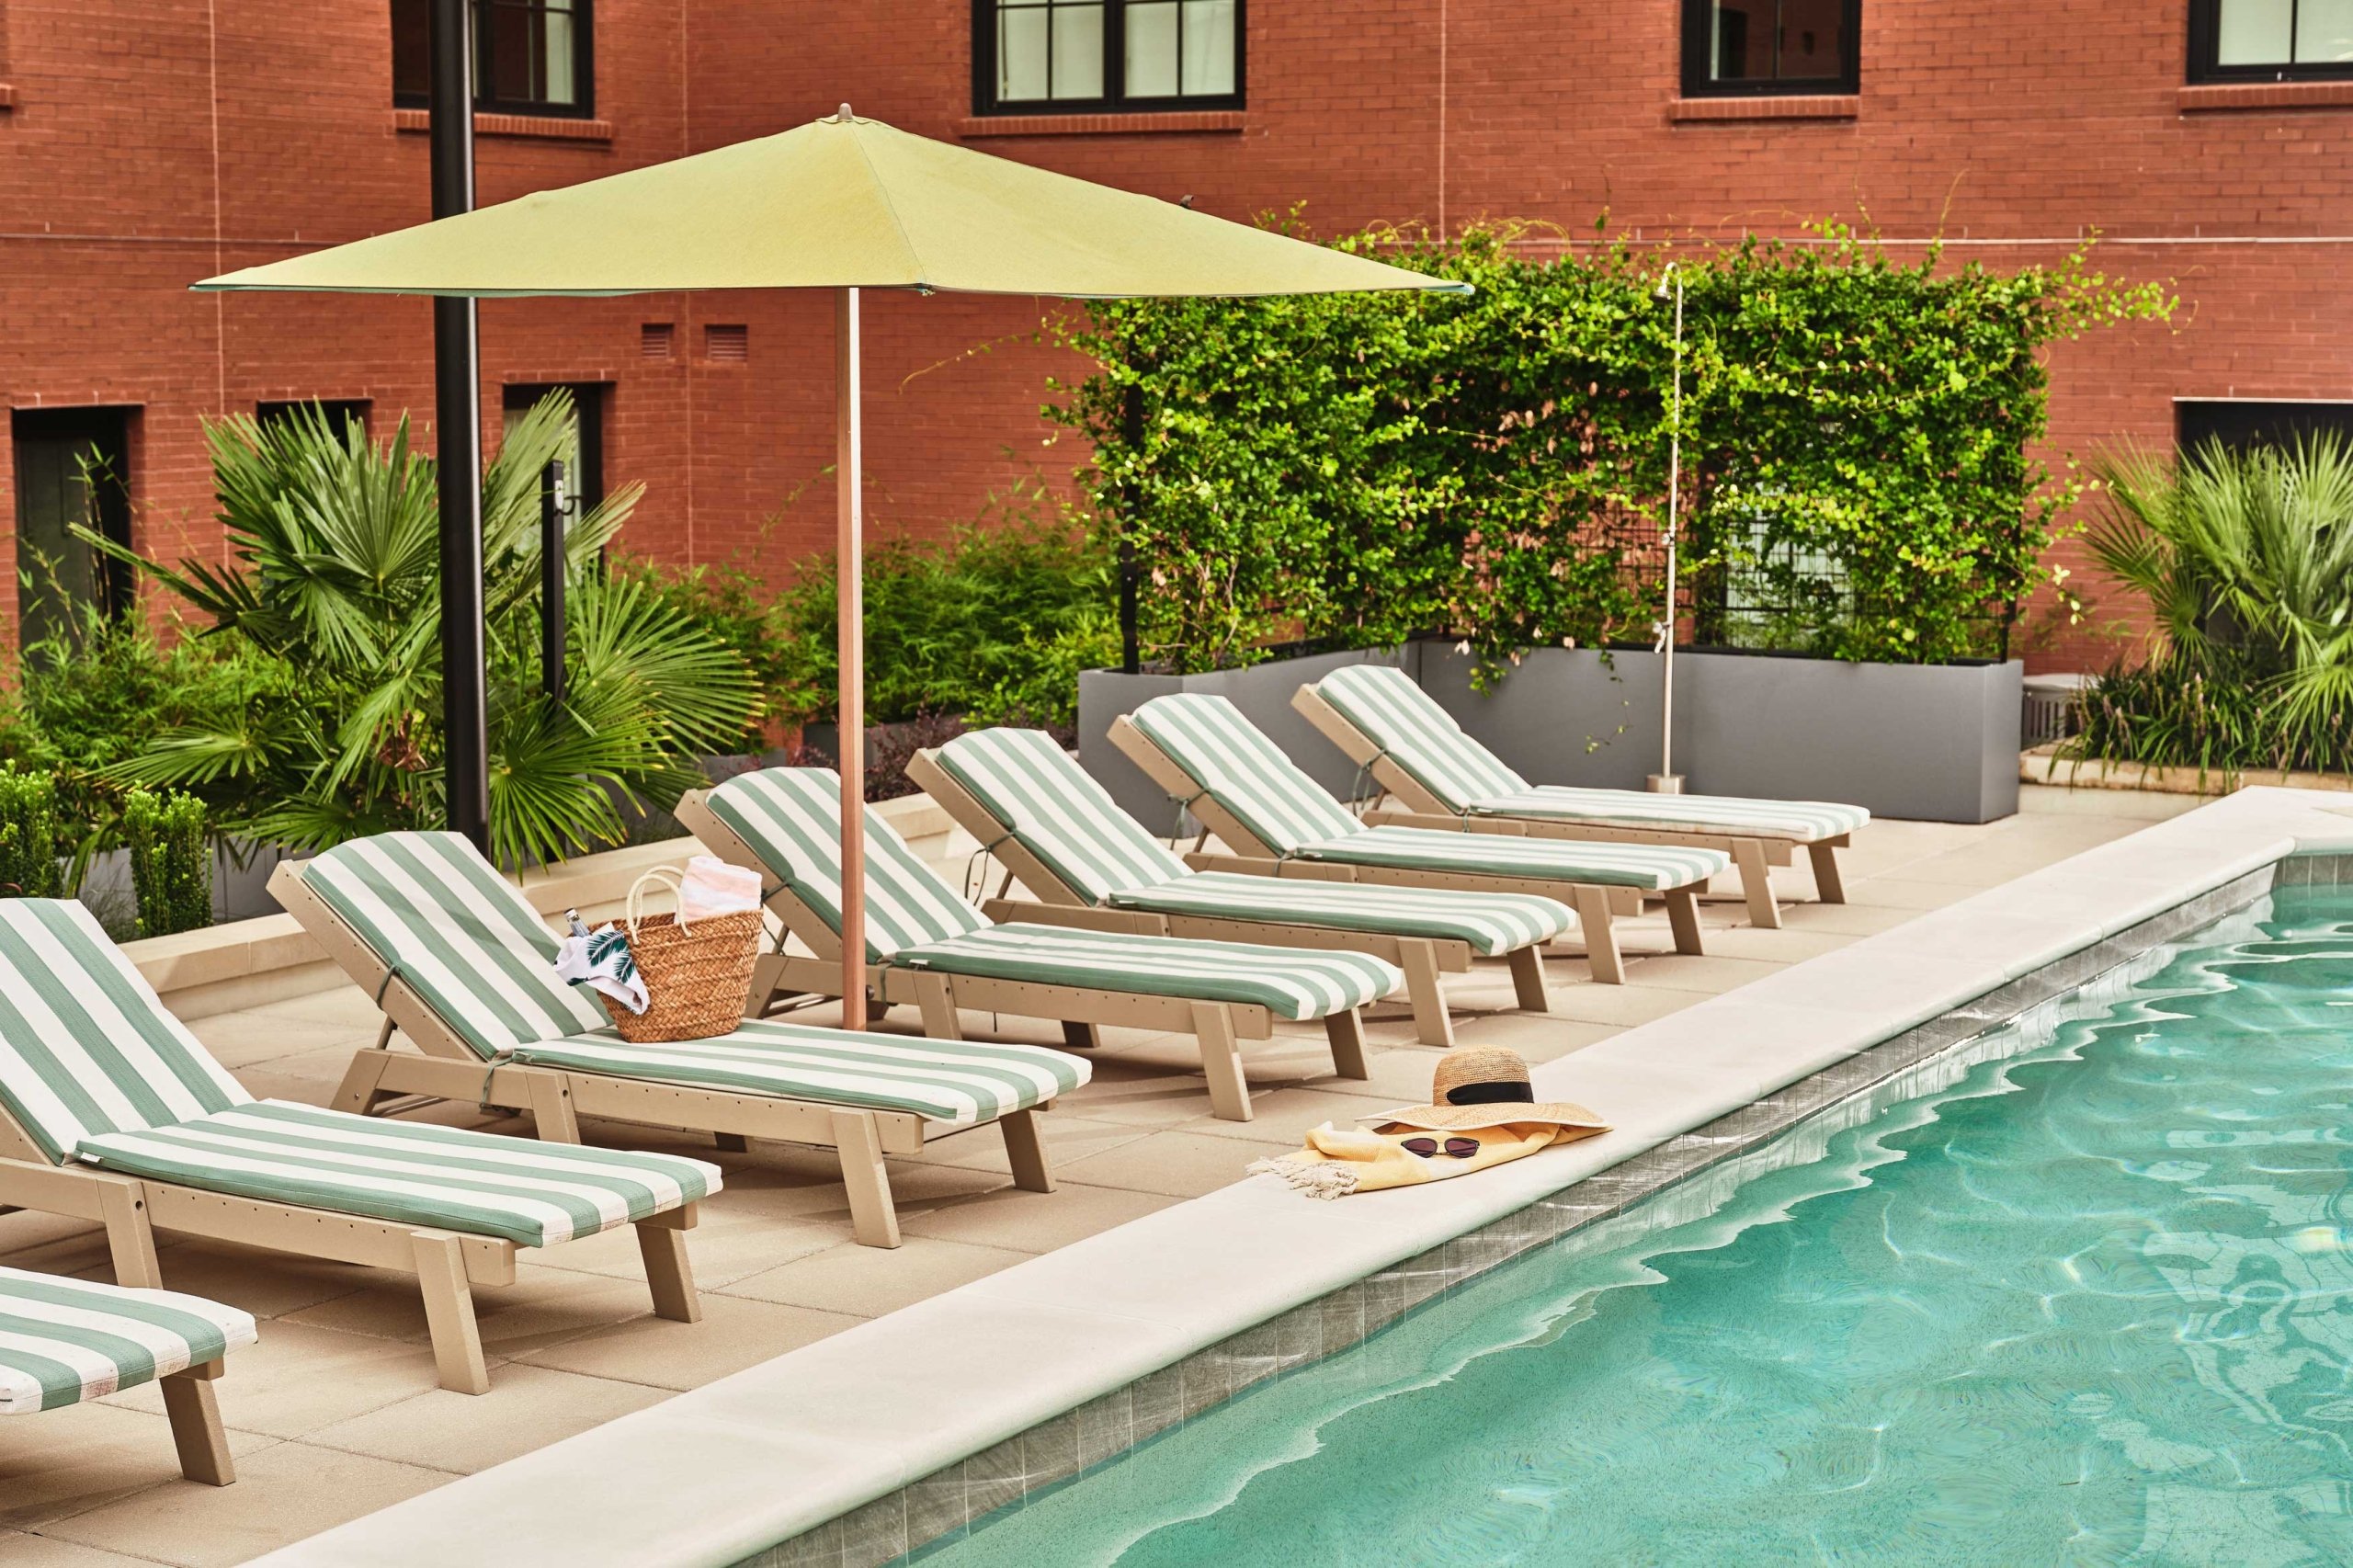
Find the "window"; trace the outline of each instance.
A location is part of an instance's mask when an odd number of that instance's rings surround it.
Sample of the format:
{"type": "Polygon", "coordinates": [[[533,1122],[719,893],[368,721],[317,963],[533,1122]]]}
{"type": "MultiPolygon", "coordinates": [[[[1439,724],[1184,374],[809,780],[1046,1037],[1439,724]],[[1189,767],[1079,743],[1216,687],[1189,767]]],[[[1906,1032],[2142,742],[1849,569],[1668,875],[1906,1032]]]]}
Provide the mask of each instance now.
{"type": "Polygon", "coordinates": [[[574,521],[593,511],[605,498],[603,447],[607,382],[507,384],[502,390],[502,434],[550,393],[561,390],[572,394],[574,428],[558,460],[563,473],[551,472],[543,476],[543,487],[557,494],[567,516],[574,521]]]}
{"type": "MultiPolygon", "coordinates": [[[[592,0],[472,0],[476,108],[483,111],[585,118],[593,114],[592,0]]],[[[394,101],[399,107],[428,108],[431,0],[391,0],[394,101]]]]}
{"type": "Polygon", "coordinates": [[[2353,78],[2353,0],[2193,0],[2188,71],[2192,81],[2279,81],[2318,78],[2353,78]]]}
{"type": "Polygon", "coordinates": [[[70,644],[90,609],[110,619],[127,612],[133,597],[130,572],[122,562],[102,555],[72,530],[81,525],[126,548],[131,542],[128,461],[130,409],[17,410],[12,417],[17,500],[16,562],[19,587],[19,646],[26,649],[51,640],[70,644]]]}
{"type": "Polygon", "coordinates": [[[316,410],[331,428],[340,432],[349,426],[357,426],[363,437],[369,428],[370,401],[366,399],[311,400],[266,401],[256,403],[256,415],[257,423],[267,425],[286,420],[300,411],[316,410]]]}
{"type": "Polygon", "coordinates": [[[2183,399],[2176,401],[2177,440],[2182,452],[2195,452],[2214,440],[2236,450],[2260,445],[2288,445],[2312,434],[2329,432],[2353,444],[2353,403],[2321,402],[2274,402],[2214,399],[2183,399]]]}
{"type": "Polygon", "coordinates": [[[975,108],[982,113],[1239,108],[1244,102],[1244,0],[975,0],[975,108]]]}
{"type": "Polygon", "coordinates": [[[1856,93],[1859,89],[1860,0],[1683,0],[1682,90],[1685,97],[1856,93]]]}

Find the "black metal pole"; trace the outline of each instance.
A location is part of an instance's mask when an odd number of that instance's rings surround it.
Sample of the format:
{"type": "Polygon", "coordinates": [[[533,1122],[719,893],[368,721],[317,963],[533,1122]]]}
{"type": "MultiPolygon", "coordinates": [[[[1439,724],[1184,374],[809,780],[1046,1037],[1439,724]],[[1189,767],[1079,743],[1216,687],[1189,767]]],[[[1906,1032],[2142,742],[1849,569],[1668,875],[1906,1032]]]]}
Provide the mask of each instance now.
{"type": "MultiPolygon", "coordinates": [[[[476,301],[471,298],[436,297],[434,306],[446,811],[449,827],[487,851],[489,810],[481,501],[480,363],[476,301]]],[[[432,209],[437,219],[470,210],[474,207],[472,0],[432,0],[430,25],[430,125],[432,209]]]]}
{"type": "Polygon", "coordinates": [[[566,618],[565,597],[568,562],[565,541],[567,509],[564,464],[560,460],[550,462],[542,487],[540,556],[542,601],[541,652],[544,693],[551,700],[561,703],[566,696],[566,618]]]}

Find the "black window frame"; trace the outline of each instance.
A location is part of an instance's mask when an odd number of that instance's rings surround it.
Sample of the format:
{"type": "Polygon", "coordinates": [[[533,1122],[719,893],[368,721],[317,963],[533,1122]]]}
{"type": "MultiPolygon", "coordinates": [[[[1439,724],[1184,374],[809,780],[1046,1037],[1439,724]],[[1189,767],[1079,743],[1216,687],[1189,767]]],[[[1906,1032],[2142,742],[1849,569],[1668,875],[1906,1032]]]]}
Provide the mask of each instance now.
{"type": "Polygon", "coordinates": [[[1247,0],[1234,0],[1234,91],[1229,94],[1133,97],[1124,93],[1125,16],[1130,0],[1104,0],[1104,96],[1088,99],[1066,98],[1023,99],[999,103],[996,97],[998,0],[972,0],[973,106],[977,116],[1039,116],[1077,114],[1146,114],[1239,110],[1246,108],[1247,69],[1247,0]]]}
{"type": "MultiPolygon", "coordinates": [[[[2224,65],[2219,62],[2222,0],[2191,0],[2188,55],[2188,81],[2192,85],[2353,80],[2353,61],[2336,61],[2313,63],[2278,62],[2224,65]]],[[[2290,40],[2292,50],[2296,30],[2297,12],[2303,0],[2290,0],[2290,40]]]]}
{"type": "MultiPolygon", "coordinates": [[[[595,118],[596,86],[595,54],[595,0],[571,0],[571,14],[574,19],[574,74],[578,94],[575,104],[495,97],[492,87],[496,79],[494,54],[495,29],[485,25],[488,13],[498,6],[545,9],[545,0],[471,0],[473,22],[475,98],[475,112],[544,118],[589,119],[595,118]]],[[[395,108],[429,108],[429,92],[400,89],[396,66],[393,99],[395,108]]],[[[389,0],[393,11],[406,6],[429,6],[430,0],[389,0]]]]}
{"type": "Polygon", "coordinates": [[[1861,56],[1861,0],[1842,0],[1840,24],[1844,41],[1839,74],[1835,76],[1722,82],[1712,79],[1708,69],[1711,52],[1712,0],[1681,0],[1680,93],[1686,98],[1829,96],[1853,96],[1859,92],[1861,56]]]}

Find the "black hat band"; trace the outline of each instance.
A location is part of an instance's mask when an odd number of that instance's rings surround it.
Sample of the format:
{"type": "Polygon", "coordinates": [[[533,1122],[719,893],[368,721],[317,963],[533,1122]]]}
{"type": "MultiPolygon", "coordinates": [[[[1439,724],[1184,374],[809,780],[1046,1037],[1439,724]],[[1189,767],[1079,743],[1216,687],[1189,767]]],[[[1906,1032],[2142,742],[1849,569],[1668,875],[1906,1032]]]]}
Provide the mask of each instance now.
{"type": "Polygon", "coordinates": [[[1495,1103],[1534,1103],[1532,1084],[1526,1079],[1503,1081],[1491,1081],[1463,1085],[1450,1089],[1445,1096],[1449,1104],[1457,1107],[1495,1103]]]}

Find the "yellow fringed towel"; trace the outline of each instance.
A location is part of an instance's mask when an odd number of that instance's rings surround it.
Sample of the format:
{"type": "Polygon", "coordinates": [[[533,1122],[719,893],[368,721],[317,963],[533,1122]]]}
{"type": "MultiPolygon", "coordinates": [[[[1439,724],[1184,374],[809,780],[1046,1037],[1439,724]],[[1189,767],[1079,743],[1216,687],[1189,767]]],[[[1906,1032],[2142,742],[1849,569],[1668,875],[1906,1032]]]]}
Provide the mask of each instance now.
{"type": "Polygon", "coordinates": [[[1275,1175],[1315,1199],[1333,1199],[1354,1193],[1415,1185],[1461,1176],[1527,1156],[1556,1143],[1593,1135],[1604,1130],[1548,1124],[1508,1124],[1443,1134],[1397,1124],[1377,1131],[1336,1128],[1328,1123],[1307,1132],[1305,1148],[1297,1153],[1254,1162],[1249,1172],[1275,1175]],[[1448,1143],[1476,1142],[1477,1152],[1462,1157],[1446,1153],[1448,1143]],[[1407,1141],[1431,1143],[1438,1152],[1427,1156],[1406,1150],[1407,1141]]]}

